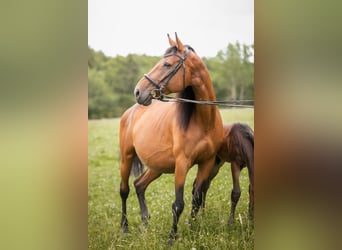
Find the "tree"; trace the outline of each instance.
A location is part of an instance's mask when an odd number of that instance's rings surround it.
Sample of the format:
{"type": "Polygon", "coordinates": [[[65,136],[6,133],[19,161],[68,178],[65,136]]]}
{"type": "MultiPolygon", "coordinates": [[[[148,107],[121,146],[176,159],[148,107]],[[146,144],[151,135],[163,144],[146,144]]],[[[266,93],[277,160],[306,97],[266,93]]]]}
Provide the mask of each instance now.
{"type": "Polygon", "coordinates": [[[235,44],[228,43],[226,50],[220,50],[214,58],[208,59],[205,60],[211,75],[214,86],[217,91],[217,95],[218,99],[226,99],[229,95],[231,100],[241,99],[246,99],[246,97],[253,99],[254,92],[253,88],[254,82],[254,65],[251,61],[253,46],[243,45],[241,46],[239,42],[235,44]]]}

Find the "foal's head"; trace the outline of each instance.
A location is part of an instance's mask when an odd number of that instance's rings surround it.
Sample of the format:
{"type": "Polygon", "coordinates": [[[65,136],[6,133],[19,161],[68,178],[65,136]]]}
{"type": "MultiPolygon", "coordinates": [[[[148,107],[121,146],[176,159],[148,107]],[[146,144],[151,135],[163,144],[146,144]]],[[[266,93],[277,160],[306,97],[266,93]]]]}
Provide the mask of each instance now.
{"type": "Polygon", "coordinates": [[[155,65],[149,73],[144,75],[137,84],[134,92],[136,99],[138,103],[146,106],[151,104],[153,98],[157,99],[161,97],[161,94],[177,93],[185,89],[189,84],[189,78],[187,72],[187,67],[185,66],[185,62],[188,57],[191,50],[189,47],[183,45],[179,39],[176,33],[176,41],[172,40],[168,34],[169,43],[171,47],[167,49],[165,53],[163,58],[155,65]]]}

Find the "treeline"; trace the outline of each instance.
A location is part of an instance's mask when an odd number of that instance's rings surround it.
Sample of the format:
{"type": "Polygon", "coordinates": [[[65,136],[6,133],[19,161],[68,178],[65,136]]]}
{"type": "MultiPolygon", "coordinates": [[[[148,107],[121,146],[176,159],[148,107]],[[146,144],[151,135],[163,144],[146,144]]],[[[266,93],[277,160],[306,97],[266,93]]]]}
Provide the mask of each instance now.
{"type": "MultiPolygon", "coordinates": [[[[88,46],[88,115],[89,119],[117,117],[121,116],[126,109],[136,102],[133,93],[134,88],[139,79],[146,73],[159,61],[161,57],[131,54],[125,57],[121,56],[111,57],[106,56],[103,52],[94,50],[88,46]]],[[[238,42],[234,44],[229,44],[225,50],[220,50],[215,57],[209,58],[202,58],[208,68],[218,100],[228,100],[253,99],[254,93],[254,64],[252,60],[254,52],[254,45],[242,45],[238,42]]]]}

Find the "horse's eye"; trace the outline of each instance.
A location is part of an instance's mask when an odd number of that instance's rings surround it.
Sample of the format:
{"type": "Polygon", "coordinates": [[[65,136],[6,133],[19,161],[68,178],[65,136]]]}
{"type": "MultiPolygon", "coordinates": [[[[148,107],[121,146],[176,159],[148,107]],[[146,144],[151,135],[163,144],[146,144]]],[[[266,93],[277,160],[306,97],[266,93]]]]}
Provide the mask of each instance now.
{"type": "Polygon", "coordinates": [[[170,63],[166,62],[164,63],[164,67],[169,68],[172,66],[170,63]]]}

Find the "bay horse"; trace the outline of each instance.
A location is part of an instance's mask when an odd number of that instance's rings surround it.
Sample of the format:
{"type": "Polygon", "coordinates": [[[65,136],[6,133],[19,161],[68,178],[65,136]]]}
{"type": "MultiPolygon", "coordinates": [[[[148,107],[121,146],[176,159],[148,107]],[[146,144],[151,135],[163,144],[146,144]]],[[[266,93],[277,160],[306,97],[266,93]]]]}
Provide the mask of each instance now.
{"type": "Polygon", "coordinates": [[[126,207],[126,201],[129,194],[129,175],[133,164],[140,161],[149,168],[138,178],[134,182],[141,212],[142,221],[146,224],[149,214],[145,201],[145,191],[148,185],[164,173],[174,173],[175,193],[175,200],[172,205],[173,222],[170,234],[170,241],[176,238],[178,220],[184,208],[184,186],[187,173],[193,165],[198,164],[198,170],[193,192],[191,216],[195,217],[202,203],[203,195],[209,187],[209,177],[215,163],[215,158],[223,138],[223,126],[221,116],[217,106],[202,105],[191,103],[162,102],[154,99],[174,92],[179,97],[195,100],[217,100],[208,71],[204,63],[191,47],[182,43],[176,33],[175,42],[168,34],[168,39],[170,46],[166,51],[162,59],[146,74],[138,82],[134,91],[137,103],[123,113],[120,123],[120,171],[121,175],[120,194],[122,201],[122,212],[121,225],[123,232],[127,232],[128,226],[126,207]]]}
{"type": "MultiPolygon", "coordinates": [[[[213,168],[209,178],[211,183],[225,162],[231,162],[231,170],[233,182],[233,188],[231,192],[231,208],[228,225],[234,224],[235,210],[241,194],[239,179],[240,173],[243,168],[247,166],[249,178],[249,218],[254,219],[254,132],[247,124],[235,123],[224,125],[224,139],[218,152],[214,168],[213,168]]],[[[203,202],[201,207],[204,208],[206,202],[203,202]]]]}

